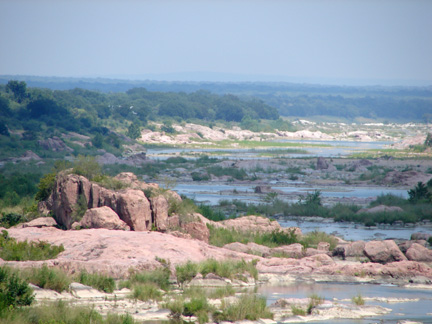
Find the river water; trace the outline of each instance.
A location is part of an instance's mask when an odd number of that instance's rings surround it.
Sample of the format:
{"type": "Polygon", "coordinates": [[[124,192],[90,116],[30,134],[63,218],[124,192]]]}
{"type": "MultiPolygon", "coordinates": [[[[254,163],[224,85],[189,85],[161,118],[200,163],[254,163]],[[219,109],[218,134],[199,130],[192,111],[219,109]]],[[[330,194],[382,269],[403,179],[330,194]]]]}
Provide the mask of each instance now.
{"type": "Polygon", "coordinates": [[[417,289],[403,288],[393,285],[363,284],[333,283],[302,283],[297,282],[290,285],[278,286],[263,286],[259,287],[258,292],[266,297],[268,305],[273,303],[280,298],[307,298],[313,294],[315,294],[328,300],[336,300],[346,304],[351,304],[351,298],[359,294],[366,300],[365,305],[377,305],[392,309],[388,315],[351,320],[349,319],[339,320],[308,322],[309,323],[321,323],[355,324],[378,323],[394,324],[399,321],[404,320],[418,321],[424,323],[432,323],[432,290],[428,289],[417,289]],[[368,300],[365,298],[377,298],[375,297],[414,299],[420,299],[417,301],[411,301],[399,303],[389,303],[372,300],[368,300]],[[340,301],[345,299],[349,301],[340,301]]]}

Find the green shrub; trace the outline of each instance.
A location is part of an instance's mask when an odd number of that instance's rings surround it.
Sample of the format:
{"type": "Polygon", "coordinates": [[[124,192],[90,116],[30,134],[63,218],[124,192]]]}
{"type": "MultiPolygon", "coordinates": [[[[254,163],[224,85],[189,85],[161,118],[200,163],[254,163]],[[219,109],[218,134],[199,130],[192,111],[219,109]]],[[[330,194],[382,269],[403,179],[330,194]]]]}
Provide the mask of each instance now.
{"type": "Polygon", "coordinates": [[[41,268],[35,268],[27,269],[22,271],[22,276],[27,280],[33,284],[41,288],[54,290],[58,292],[67,291],[69,290],[69,286],[71,283],[71,279],[67,275],[67,274],[60,270],[55,268],[48,268],[45,263],[41,268]]]}
{"type": "Polygon", "coordinates": [[[108,293],[112,293],[114,290],[116,285],[114,279],[111,277],[96,273],[92,273],[92,274],[89,273],[85,270],[80,271],[80,272],[77,277],[77,281],[85,285],[90,286],[100,291],[102,291],[108,293]]]}
{"type": "Polygon", "coordinates": [[[209,320],[208,313],[211,309],[208,303],[206,298],[204,296],[200,296],[202,297],[192,298],[189,302],[185,302],[183,306],[183,313],[181,313],[185,316],[195,316],[198,318],[198,322],[201,324],[207,323],[209,320]]]}
{"type": "Polygon", "coordinates": [[[112,177],[105,175],[97,175],[91,180],[97,183],[101,186],[108,189],[115,190],[120,190],[128,187],[129,186],[125,183],[112,177]]]}
{"type": "Polygon", "coordinates": [[[58,254],[64,251],[63,245],[58,246],[52,245],[46,242],[41,241],[37,242],[30,242],[25,241],[17,242],[16,239],[9,237],[8,232],[4,230],[0,236],[0,258],[7,261],[16,261],[39,260],[45,260],[52,259],[56,258],[58,254]]]}
{"type": "Polygon", "coordinates": [[[134,299],[141,300],[141,301],[154,300],[158,301],[162,299],[162,293],[159,287],[154,283],[148,282],[150,283],[140,284],[135,284],[133,287],[132,293],[131,297],[134,299]]]}
{"type": "Polygon", "coordinates": [[[35,198],[38,201],[43,201],[47,199],[50,195],[54,187],[55,183],[56,173],[48,173],[41,178],[37,187],[38,188],[38,192],[36,193],[35,198]]]}
{"type": "Polygon", "coordinates": [[[94,157],[88,156],[79,155],[76,161],[74,161],[73,166],[73,173],[83,176],[90,180],[92,180],[96,177],[101,175],[102,171],[101,172],[101,167],[94,157]]]}
{"type": "Polygon", "coordinates": [[[353,303],[354,304],[358,306],[361,306],[365,304],[365,301],[360,293],[356,296],[352,297],[352,299],[351,299],[353,303]]]}
{"type": "Polygon", "coordinates": [[[15,213],[2,213],[1,217],[0,218],[0,226],[3,227],[8,228],[13,226],[16,225],[26,219],[25,218],[23,215],[15,213]]]}
{"type": "Polygon", "coordinates": [[[144,271],[136,273],[131,274],[128,280],[120,284],[121,287],[125,287],[130,288],[134,286],[132,285],[139,284],[148,284],[152,283],[156,285],[161,289],[165,290],[165,291],[169,290],[170,280],[169,282],[170,274],[170,270],[168,266],[151,271],[144,271]]]}
{"type": "Polygon", "coordinates": [[[313,247],[316,248],[319,242],[326,242],[330,244],[330,251],[332,251],[336,246],[338,242],[338,241],[335,237],[328,234],[324,232],[317,231],[313,231],[306,234],[301,237],[300,242],[305,248],[309,247],[313,247]]]}
{"type": "Polygon", "coordinates": [[[19,277],[18,274],[7,267],[0,267],[0,317],[4,311],[12,309],[18,307],[31,305],[34,299],[33,290],[28,286],[27,282],[19,277]]]}
{"type": "Polygon", "coordinates": [[[192,280],[197,274],[198,272],[198,265],[189,261],[183,265],[180,265],[176,266],[176,272],[177,280],[179,284],[183,284],[184,282],[192,280]]]}
{"type": "Polygon", "coordinates": [[[211,166],[213,167],[209,167],[206,169],[209,174],[212,174],[218,177],[225,176],[229,176],[235,179],[239,180],[243,180],[247,178],[247,173],[242,169],[229,168],[225,168],[218,166],[211,166]]]}
{"type": "Polygon", "coordinates": [[[313,309],[317,308],[316,307],[324,302],[324,299],[321,297],[315,294],[311,294],[313,295],[309,296],[309,303],[306,311],[308,315],[312,314],[313,309]]]}
{"type": "Polygon", "coordinates": [[[294,316],[304,316],[306,315],[306,311],[303,308],[295,306],[296,305],[292,305],[291,308],[291,310],[294,316]]]}
{"type": "Polygon", "coordinates": [[[218,221],[225,220],[226,218],[224,213],[219,209],[215,209],[214,206],[212,206],[201,204],[199,207],[198,212],[208,219],[214,221],[218,221]]]}
{"type": "Polygon", "coordinates": [[[254,294],[246,294],[242,295],[238,301],[232,304],[222,303],[221,311],[217,311],[213,313],[213,320],[217,322],[224,321],[231,321],[231,322],[243,320],[257,320],[261,318],[267,318],[272,319],[273,315],[267,307],[266,304],[266,299],[263,297],[257,296],[254,294]]]}
{"type": "Polygon", "coordinates": [[[227,286],[217,288],[209,293],[209,298],[216,299],[220,299],[224,297],[236,295],[234,294],[236,293],[234,289],[231,285],[227,285],[227,286]]]}

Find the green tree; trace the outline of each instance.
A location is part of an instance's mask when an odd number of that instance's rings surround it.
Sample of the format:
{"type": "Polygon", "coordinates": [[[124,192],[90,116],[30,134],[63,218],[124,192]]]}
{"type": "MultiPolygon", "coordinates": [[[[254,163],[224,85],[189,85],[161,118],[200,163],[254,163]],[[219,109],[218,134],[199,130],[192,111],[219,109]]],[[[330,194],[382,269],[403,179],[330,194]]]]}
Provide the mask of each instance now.
{"type": "Polygon", "coordinates": [[[103,146],[104,141],[103,136],[99,133],[98,133],[93,137],[92,142],[93,146],[97,148],[102,148],[103,146]]]}
{"type": "Polygon", "coordinates": [[[128,129],[127,136],[131,138],[132,139],[136,139],[140,137],[141,135],[141,128],[139,122],[136,120],[135,120],[129,125],[128,129]]]}
{"type": "Polygon", "coordinates": [[[15,99],[20,103],[26,98],[27,94],[27,86],[25,82],[23,81],[20,82],[15,80],[11,80],[6,84],[6,89],[10,91],[14,94],[15,99]]]}
{"type": "Polygon", "coordinates": [[[422,182],[418,182],[418,183],[414,188],[409,190],[408,192],[409,198],[408,200],[412,203],[423,202],[430,202],[431,200],[431,194],[428,190],[427,186],[422,182]]]}
{"type": "Polygon", "coordinates": [[[425,147],[432,147],[432,133],[428,133],[427,135],[424,143],[425,147]]]}
{"type": "Polygon", "coordinates": [[[34,299],[33,291],[28,285],[26,281],[19,278],[19,276],[10,269],[6,267],[0,267],[0,315],[8,309],[12,309],[18,307],[31,305],[34,299]]]}

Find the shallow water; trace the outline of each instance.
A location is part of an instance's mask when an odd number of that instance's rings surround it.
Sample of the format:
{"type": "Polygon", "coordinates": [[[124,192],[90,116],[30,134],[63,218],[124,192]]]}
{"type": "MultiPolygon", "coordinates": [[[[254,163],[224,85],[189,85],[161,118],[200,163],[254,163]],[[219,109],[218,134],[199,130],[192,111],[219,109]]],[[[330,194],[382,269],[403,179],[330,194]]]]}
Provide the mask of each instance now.
{"type": "Polygon", "coordinates": [[[412,233],[419,232],[428,233],[432,235],[432,225],[424,225],[420,226],[418,225],[406,227],[407,226],[400,226],[380,225],[376,227],[366,227],[360,224],[333,222],[330,220],[324,220],[319,222],[313,221],[308,221],[303,218],[292,218],[290,219],[280,219],[279,222],[282,227],[299,227],[302,231],[304,233],[315,231],[320,231],[337,236],[346,240],[362,240],[367,241],[374,240],[397,239],[404,239],[409,240],[412,233]]]}
{"type": "MultiPolygon", "coordinates": [[[[273,303],[280,298],[306,298],[313,294],[315,294],[328,300],[332,300],[350,299],[359,294],[364,298],[382,297],[389,298],[407,298],[411,299],[418,298],[418,302],[389,303],[374,301],[366,301],[365,305],[377,305],[392,309],[392,312],[383,316],[352,320],[348,319],[340,320],[331,320],[331,323],[348,324],[385,323],[396,323],[401,320],[408,320],[417,321],[425,323],[432,323],[432,290],[424,289],[412,289],[389,285],[361,284],[339,283],[297,283],[299,282],[284,286],[263,286],[259,287],[258,292],[266,297],[268,305],[273,303]]],[[[327,321],[307,322],[310,323],[330,323],[327,321]]],[[[341,303],[351,304],[351,301],[345,301],[341,303]]]]}

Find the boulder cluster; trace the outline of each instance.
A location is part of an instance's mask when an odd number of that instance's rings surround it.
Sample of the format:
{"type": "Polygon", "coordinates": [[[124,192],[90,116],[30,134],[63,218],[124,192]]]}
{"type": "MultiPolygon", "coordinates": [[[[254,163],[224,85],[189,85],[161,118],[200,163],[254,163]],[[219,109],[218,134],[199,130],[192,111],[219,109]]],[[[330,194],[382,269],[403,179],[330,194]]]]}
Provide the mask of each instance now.
{"type": "Polygon", "coordinates": [[[144,231],[157,230],[161,232],[183,229],[187,233],[204,241],[208,241],[208,230],[199,218],[194,214],[183,217],[175,212],[174,206],[179,206],[182,202],[181,197],[173,191],[160,188],[158,184],[140,182],[133,173],[125,172],[118,175],[113,179],[123,189],[108,189],[103,186],[84,177],[67,171],[63,171],[57,175],[52,192],[48,199],[39,204],[39,210],[45,214],[51,214],[59,226],[66,229],[87,228],[101,228],[121,230],[144,231]],[[84,215],[77,214],[84,209],[84,215]]]}

